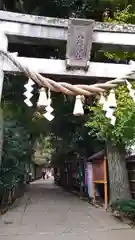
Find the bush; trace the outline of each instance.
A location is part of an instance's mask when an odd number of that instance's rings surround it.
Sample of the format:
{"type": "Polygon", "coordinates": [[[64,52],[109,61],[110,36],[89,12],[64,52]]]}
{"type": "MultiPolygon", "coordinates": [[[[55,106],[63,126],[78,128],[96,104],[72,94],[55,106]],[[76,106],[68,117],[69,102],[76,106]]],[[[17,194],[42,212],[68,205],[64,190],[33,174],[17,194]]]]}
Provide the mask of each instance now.
{"type": "Polygon", "coordinates": [[[127,217],[127,216],[132,218],[135,219],[135,200],[118,200],[114,202],[110,205],[110,206],[112,210],[112,212],[117,211],[121,214],[120,215],[122,214],[127,217]]]}
{"type": "Polygon", "coordinates": [[[30,137],[28,133],[22,125],[17,121],[5,120],[4,127],[4,141],[3,148],[2,163],[0,169],[0,204],[1,206],[6,204],[7,205],[9,201],[9,195],[11,195],[12,200],[11,198],[10,202],[12,202],[13,198],[17,198],[18,191],[19,185],[22,189],[26,174],[26,165],[29,165],[31,154],[31,141],[30,137]],[[15,192],[15,196],[12,196],[11,192],[15,192]]]}

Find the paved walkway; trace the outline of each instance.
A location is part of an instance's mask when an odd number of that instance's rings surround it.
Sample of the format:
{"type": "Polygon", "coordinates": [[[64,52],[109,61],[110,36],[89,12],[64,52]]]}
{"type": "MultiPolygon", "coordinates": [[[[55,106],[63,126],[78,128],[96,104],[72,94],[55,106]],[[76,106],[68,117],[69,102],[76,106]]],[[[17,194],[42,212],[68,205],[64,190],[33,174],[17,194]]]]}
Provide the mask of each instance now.
{"type": "Polygon", "coordinates": [[[13,208],[0,219],[0,240],[59,240],[99,240],[97,239],[104,240],[135,240],[135,231],[131,229],[128,225],[118,222],[112,217],[102,209],[92,207],[90,204],[81,200],[77,197],[69,193],[65,192],[59,188],[53,185],[50,180],[42,181],[44,180],[39,180],[31,185],[29,190],[21,200],[17,203],[15,208],[13,208]]]}

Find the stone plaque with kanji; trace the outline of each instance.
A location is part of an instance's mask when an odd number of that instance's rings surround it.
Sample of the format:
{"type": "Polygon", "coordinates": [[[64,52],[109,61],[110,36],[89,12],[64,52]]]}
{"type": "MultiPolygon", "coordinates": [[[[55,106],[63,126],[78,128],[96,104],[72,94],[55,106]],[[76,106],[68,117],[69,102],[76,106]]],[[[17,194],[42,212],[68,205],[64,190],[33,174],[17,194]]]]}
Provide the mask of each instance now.
{"type": "Polygon", "coordinates": [[[88,63],[90,58],[92,42],[93,29],[94,25],[94,21],[92,20],[79,19],[75,18],[76,19],[73,18],[69,19],[68,36],[66,53],[67,67],[76,68],[80,68],[87,69],[88,67],[88,63]]]}

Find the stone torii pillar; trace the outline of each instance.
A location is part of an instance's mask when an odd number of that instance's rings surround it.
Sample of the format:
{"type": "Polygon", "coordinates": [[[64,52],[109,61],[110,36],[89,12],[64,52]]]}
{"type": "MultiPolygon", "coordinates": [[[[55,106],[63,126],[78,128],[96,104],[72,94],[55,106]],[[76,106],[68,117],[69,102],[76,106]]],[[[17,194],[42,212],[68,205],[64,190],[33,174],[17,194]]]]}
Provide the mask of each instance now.
{"type": "MultiPolygon", "coordinates": [[[[0,164],[1,166],[2,156],[3,141],[4,125],[3,112],[1,106],[0,107],[0,164]]],[[[0,103],[1,105],[2,93],[3,89],[4,75],[3,67],[4,59],[4,58],[1,54],[0,56],[0,103]]],[[[8,47],[8,40],[6,35],[2,32],[0,32],[0,46],[1,50],[3,50],[7,51],[8,47]]]]}

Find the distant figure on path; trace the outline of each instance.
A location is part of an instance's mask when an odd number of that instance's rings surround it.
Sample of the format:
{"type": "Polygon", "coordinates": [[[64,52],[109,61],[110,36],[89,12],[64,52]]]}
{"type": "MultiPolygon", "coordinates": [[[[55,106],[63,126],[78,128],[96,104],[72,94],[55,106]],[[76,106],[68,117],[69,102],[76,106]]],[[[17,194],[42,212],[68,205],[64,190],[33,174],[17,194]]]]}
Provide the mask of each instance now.
{"type": "Polygon", "coordinates": [[[42,168],[42,177],[44,181],[46,175],[46,171],[45,168],[42,168]]]}
{"type": "Polygon", "coordinates": [[[50,175],[50,173],[48,169],[46,175],[47,175],[47,179],[49,179],[50,175]]]}
{"type": "Polygon", "coordinates": [[[29,172],[29,182],[33,181],[32,180],[32,172],[29,172]]]}

